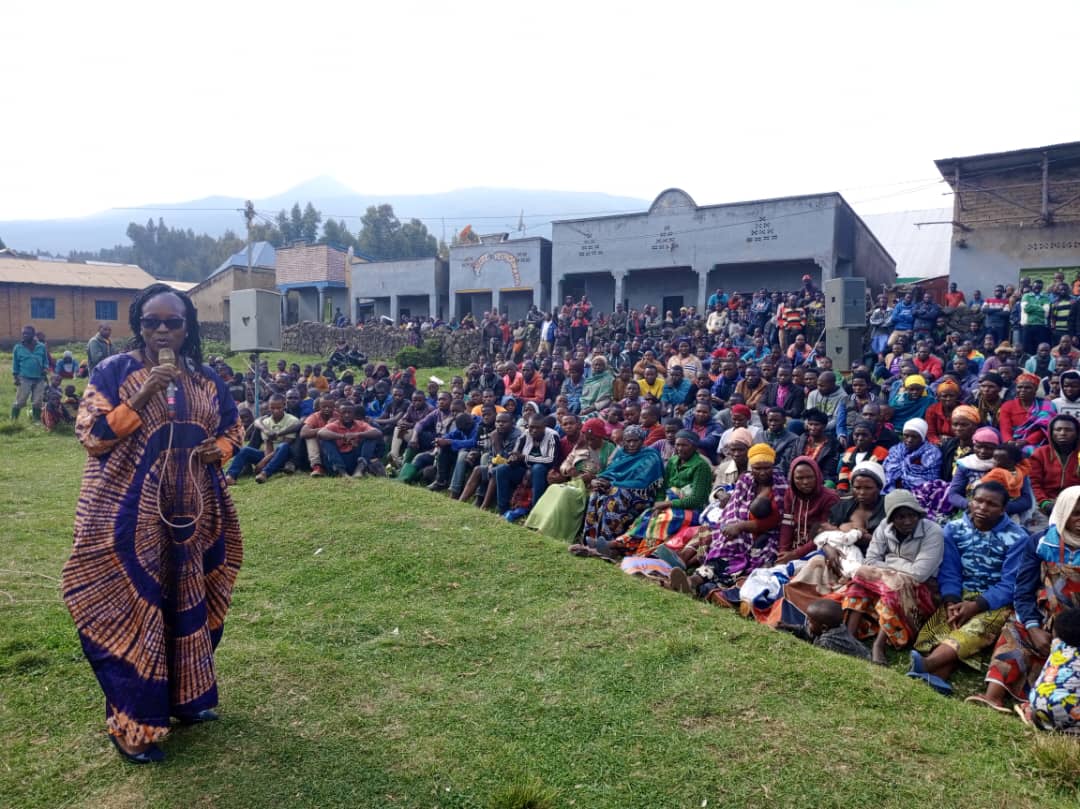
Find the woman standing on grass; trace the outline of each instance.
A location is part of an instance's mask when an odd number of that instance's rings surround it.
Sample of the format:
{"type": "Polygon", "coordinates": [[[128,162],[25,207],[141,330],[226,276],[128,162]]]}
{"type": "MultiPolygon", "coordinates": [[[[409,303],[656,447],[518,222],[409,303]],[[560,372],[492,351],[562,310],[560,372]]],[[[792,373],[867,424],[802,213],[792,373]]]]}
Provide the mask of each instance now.
{"type": "Polygon", "coordinates": [[[243,439],[236,406],[224,382],[203,362],[197,314],[189,298],[162,284],[154,284],[136,295],[128,312],[135,350],[110,357],[95,367],[81,403],[75,432],[89,454],[78,501],[72,554],[63,571],[63,597],[76,625],[86,655],[105,694],[107,726],[110,740],[127,761],[143,764],[165,758],[157,744],[169,730],[171,716],[186,724],[213,721],[217,695],[214,656],[243,552],[237,515],[219,470],[243,439]]]}

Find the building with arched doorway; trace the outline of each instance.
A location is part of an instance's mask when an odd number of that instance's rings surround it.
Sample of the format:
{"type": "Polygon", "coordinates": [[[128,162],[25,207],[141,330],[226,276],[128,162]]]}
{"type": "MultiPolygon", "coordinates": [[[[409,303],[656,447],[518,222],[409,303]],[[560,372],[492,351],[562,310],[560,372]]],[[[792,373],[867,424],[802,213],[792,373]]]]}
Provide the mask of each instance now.
{"type": "Polygon", "coordinates": [[[550,303],[552,268],[552,242],[542,237],[509,239],[507,233],[480,236],[479,243],[451,246],[449,254],[449,292],[453,317],[459,318],[470,312],[477,318],[487,311],[496,310],[507,315],[510,320],[523,319],[532,305],[545,310],[550,303]]]}
{"type": "Polygon", "coordinates": [[[556,302],[586,294],[599,311],[612,311],[616,302],[637,310],[650,303],[664,311],[692,305],[703,311],[711,290],[750,292],[764,287],[774,290],[798,289],[803,275],[810,275],[816,287],[835,277],[863,276],[870,291],[895,284],[895,262],[838,192],[699,207],[686,192],[672,188],[661,193],[646,212],[559,221],[553,222],[551,294],[556,302]]]}

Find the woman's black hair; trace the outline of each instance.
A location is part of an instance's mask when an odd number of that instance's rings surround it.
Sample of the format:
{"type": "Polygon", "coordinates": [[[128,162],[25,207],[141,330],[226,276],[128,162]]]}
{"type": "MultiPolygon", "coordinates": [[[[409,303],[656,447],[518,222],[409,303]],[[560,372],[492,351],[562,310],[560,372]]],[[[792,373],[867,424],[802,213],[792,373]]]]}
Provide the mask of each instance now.
{"type": "Polygon", "coordinates": [[[195,362],[195,371],[202,371],[203,359],[197,311],[191,300],[186,294],[163,283],[155,283],[142,290],[134,296],[129,309],[129,325],[133,334],[129,346],[141,349],[145,348],[145,343],[142,337],[141,317],[143,308],[148,301],[162,294],[172,294],[181,300],[185,308],[186,331],[185,339],[180,348],[180,354],[195,362]]]}
{"type": "Polygon", "coordinates": [[[1058,614],[1054,620],[1054,634],[1068,645],[1075,647],[1080,647],[1080,608],[1073,607],[1065,610],[1058,614]]]}

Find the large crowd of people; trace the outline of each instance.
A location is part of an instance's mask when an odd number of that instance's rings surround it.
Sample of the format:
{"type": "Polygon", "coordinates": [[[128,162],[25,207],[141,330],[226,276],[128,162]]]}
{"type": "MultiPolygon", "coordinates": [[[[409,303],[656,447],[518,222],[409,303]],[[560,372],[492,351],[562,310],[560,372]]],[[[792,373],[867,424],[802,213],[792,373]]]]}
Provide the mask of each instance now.
{"type": "MultiPolygon", "coordinates": [[[[419,334],[434,328],[476,328],[482,333],[482,355],[459,376],[418,382],[416,369],[369,363],[344,341],[323,364],[234,368],[222,358],[210,360],[238,405],[245,443],[227,466],[225,482],[236,486],[249,472],[258,484],[299,470],[316,477],[388,476],[484,509],[566,543],[573,554],[614,563],[625,572],[741,613],[831,649],[885,663],[887,647],[910,651],[909,675],[948,695],[952,673],[991,650],[985,692],[967,699],[1006,713],[1013,700],[1024,720],[1050,730],[1080,728],[1080,619],[1080,347],[1080,274],[1071,284],[1057,276],[1047,292],[1038,280],[967,297],[953,284],[941,302],[909,292],[868,302],[866,354],[849,372],[838,373],[824,349],[824,298],[807,276],[795,292],[712,293],[707,310],[597,312],[585,297],[513,322],[495,312],[445,325],[430,318],[402,326],[419,334]]],[[[33,345],[24,341],[23,361],[33,367],[33,345]]]]}

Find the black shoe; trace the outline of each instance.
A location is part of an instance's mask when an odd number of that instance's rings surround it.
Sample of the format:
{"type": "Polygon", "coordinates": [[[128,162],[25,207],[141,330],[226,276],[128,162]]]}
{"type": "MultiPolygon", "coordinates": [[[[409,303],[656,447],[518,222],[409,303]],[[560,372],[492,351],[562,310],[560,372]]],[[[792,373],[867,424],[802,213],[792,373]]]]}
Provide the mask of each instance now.
{"type": "Polygon", "coordinates": [[[204,709],[194,714],[177,716],[178,722],[182,725],[192,725],[215,721],[220,718],[218,714],[211,709],[204,709]]]}
{"type": "Polygon", "coordinates": [[[118,752],[125,761],[134,764],[145,764],[161,762],[165,759],[165,753],[155,744],[140,753],[135,754],[125,751],[115,736],[108,734],[110,740],[118,752]]]}

